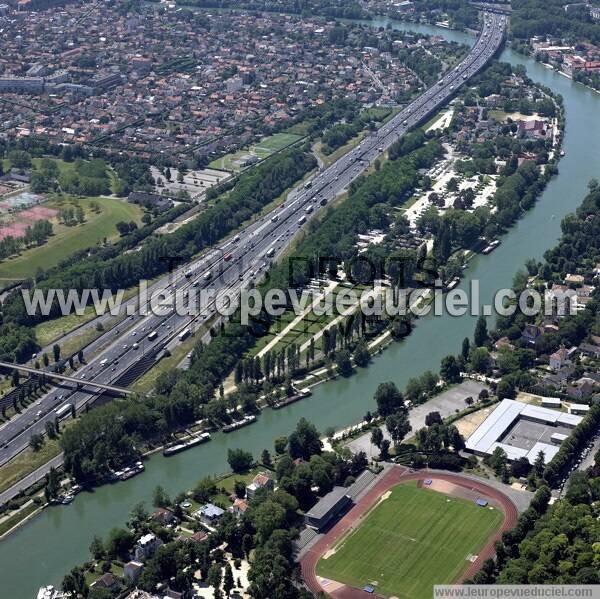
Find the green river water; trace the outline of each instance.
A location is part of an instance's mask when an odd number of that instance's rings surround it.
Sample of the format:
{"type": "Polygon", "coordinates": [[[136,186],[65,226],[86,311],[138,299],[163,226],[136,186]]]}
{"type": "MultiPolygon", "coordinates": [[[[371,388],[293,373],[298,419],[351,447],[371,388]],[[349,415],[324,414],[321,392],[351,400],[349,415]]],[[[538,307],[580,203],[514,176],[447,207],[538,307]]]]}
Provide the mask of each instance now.
{"type": "MultiPolygon", "coordinates": [[[[316,388],[310,398],[278,411],[266,410],[257,423],[228,435],[215,434],[211,442],[167,459],[158,454],[148,459],[144,473],[130,480],[80,494],[71,505],[47,509],[0,543],[0,596],[21,599],[33,597],[40,586],[46,584],[58,585],[68,570],[89,558],[88,548],[94,534],[104,537],[111,527],[123,525],[133,505],[142,499],[150,506],[153,489],[160,483],[172,496],[190,488],[204,475],[221,473],[227,470],[226,454],[229,447],[243,447],[257,456],[263,448],[272,448],[274,438],[290,432],[300,417],[304,416],[315,423],[321,431],[330,426],[343,427],[360,420],[366,411],[373,408],[372,397],[376,387],[381,381],[392,380],[402,388],[409,378],[428,369],[436,371],[444,355],[458,352],[462,339],[473,334],[474,317],[455,318],[447,316],[422,318],[409,339],[391,346],[373,361],[372,365],[348,379],[333,381],[316,388]]],[[[588,179],[600,176],[600,95],[542,66],[534,61],[506,49],[500,58],[513,64],[525,64],[529,77],[563,95],[567,118],[564,148],[566,154],[559,164],[560,174],[551,182],[538,202],[502,240],[500,247],[487,256],[477,256],[471,263],[460,286],[467,290],[470,279],[479,279],[481,288],[480,303],[489,302],[496,289],[509,286],[515,273],[529,257],[541,258],[544,251],[555,244],[560,234],[560,220],[565,214],[574,210],[584,197],[588,179]]],[[[398,27],[443,36],[447,39],[472,44],[473,40],[469,35],[428,26],[394,23],[398,27]]],[[[387,19],[379,19],[374,25],[387,25],[387,19]]]]}

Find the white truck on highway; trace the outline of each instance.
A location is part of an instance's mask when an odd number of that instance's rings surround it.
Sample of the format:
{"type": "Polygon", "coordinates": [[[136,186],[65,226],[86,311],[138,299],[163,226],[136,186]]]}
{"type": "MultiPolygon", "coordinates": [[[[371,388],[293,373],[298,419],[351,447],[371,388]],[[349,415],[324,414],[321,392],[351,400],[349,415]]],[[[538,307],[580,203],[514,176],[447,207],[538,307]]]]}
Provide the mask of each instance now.
{"type": "Polygon", "coordinates": [[[55,411],[55,415],[56,419],[61,420],[71,414],[73,409],[73,405],[71,403],[67,403],[55,411]]]}
{"type": "Polygon", "coordinates": [[[148,334],[148,338],[151,342],[152,341],[157,338],[158,335],[157,331],[152,331],[152,332],[148,334]]]}

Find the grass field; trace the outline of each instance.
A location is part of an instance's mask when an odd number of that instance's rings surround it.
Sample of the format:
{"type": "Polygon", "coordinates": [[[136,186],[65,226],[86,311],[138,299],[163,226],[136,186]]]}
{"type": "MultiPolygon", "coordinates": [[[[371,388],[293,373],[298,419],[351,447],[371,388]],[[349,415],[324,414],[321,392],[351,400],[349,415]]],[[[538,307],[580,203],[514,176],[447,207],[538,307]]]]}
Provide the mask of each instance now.
{"type": "MultiPolygon", "coordinates": [[[[54,234],[41,246],[25,250],[21,255],[6,260],[0,263],[0,279],[17,280],[35,276],[38,268],[46,269],[56,264],[76,251],[93,246],[105,238],[113,239],[119,236],[115,226],[120,221],[135,221],[139,224],[141,220],[142,210],[137,206],[120,199],[100,197],[102,198],[80,198],[76,201],[85,210],[86,220],[83,224],[71,227],[53,222],[54,228],[54,234]],[[102,208],[97,214],[89,207],[93,200],[102,208]]],[[[56,209],[62,206],[51,200],[46,205],[56,209]]],[[[66,207],[69,203],[65,201],[62,205],[66,207]]]]}
{"type": "Polygon", "coordinates": [[[318,575],[362,588],[365,584],[373,584],[378,594],[413,599],[431,599],[433,584],[453,583],[469,564],[468,555],[477,553],[500,525],[503,517],[500,510],[479,507],[468,501],[416,486],[416,482],[396,486],[389,497],[376,507],[356,530],[340,541],[333,554],[323,558],[317,564],[318,575]]]}
{"type": "Polygon", "coordinates": [[[253,154],[257,156],[259,160],[263,160],[278,151],[301,139],[301,136],[289,133],[278,133],[261,140],[248,148],[226,155],[211,162],[208,167],[221,170],[232,171],[240,171],[241,167],[235,162],[241,158],[249,154],[253,154]]]}

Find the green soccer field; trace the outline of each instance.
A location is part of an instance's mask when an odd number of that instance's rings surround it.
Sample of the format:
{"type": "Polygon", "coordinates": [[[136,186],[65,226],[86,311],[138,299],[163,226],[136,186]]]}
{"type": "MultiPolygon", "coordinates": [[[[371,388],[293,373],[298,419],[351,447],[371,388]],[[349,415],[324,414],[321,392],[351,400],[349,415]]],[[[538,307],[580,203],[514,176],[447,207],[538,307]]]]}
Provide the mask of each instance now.
{"type": "Polygon", "coordinates": [[[416,481],[393,487],[390,496],[374,509],[357,529],[339,543],[333,554],[322,558],[317,565],[317,575],[361,588],[367,584],[373,584],[378,594],[413,599],[431,599],[433,584],[446,584],[454,582],[470,563],[467,558],[471,554],[477,554],[487,540],[500,526],[503,516],[499,509],[482,508],[468,501],[416,486],[416,481]]]}

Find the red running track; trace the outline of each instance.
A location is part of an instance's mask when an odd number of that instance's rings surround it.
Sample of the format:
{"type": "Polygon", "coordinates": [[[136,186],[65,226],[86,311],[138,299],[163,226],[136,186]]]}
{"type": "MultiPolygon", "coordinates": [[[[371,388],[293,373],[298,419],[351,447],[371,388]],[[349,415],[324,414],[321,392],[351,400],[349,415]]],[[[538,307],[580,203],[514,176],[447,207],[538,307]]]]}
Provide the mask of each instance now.
{"type": "MultiPolygon", "coordinates": [[[[310,590],[316,594],[324,591],[317,579],[316,572],[316,565],[321,556],[336,543],[338,539],[354,526],[387,490],[401,482],[428,478],[446,481],[470,490],[474,490],[497,503],[504,513],[504,519],[502,525],[494,535],[490,537],[475,561],[471,563],[462,575],[462,580],[469,579],[480,569],[483,562],[495,554],[495,542],[501,538],[502,533],[515,527],[518,516],[517,508],[511,500],[500,491],[482,482],[455,474],[423,471],[411,472],[399,466],[393,466],[339,522],[304,555],[300,561],[301,570],[303,578],[310,590]]],[[[338,599],[350,599],[360,595],[364,597],[364,593],[346,586],[334,595],[338,599]]]]}

